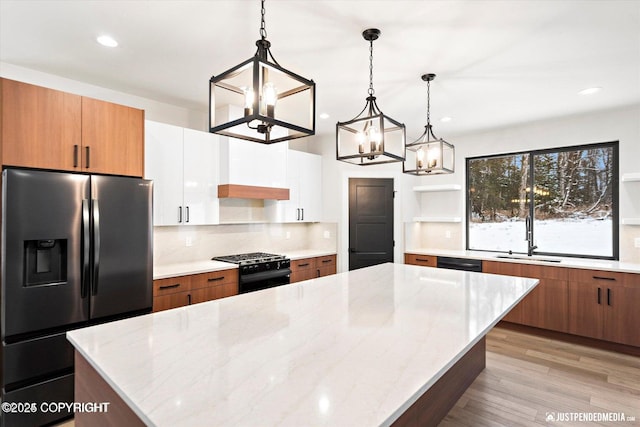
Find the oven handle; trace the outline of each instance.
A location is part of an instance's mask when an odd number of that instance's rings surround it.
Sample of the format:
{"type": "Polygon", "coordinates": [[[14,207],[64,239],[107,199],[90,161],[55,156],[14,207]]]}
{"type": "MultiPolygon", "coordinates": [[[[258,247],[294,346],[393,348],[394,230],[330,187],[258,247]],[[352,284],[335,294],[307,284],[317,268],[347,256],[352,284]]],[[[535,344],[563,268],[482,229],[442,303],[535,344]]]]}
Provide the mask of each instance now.
{"type": "Polygon", "coordinates": [[[243,284],[246,283],[251,283],[259,281],[271,279],[281,277],[285,277],[291,274],[291,270],[287,268],[288,269],[283,269],[267,271],[245,275],[240,275],[239,279],[239,283],[243,284]]]}

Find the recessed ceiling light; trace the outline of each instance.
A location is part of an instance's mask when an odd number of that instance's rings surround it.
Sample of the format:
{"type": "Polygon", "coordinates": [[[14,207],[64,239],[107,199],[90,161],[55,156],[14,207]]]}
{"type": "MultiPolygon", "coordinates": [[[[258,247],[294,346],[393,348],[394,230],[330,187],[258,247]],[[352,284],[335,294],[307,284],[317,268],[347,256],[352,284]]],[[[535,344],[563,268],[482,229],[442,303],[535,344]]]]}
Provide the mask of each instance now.
{"type": "Polygon", "coordinates": [[[104,46],[109,47],[116,47],[118,46],[118,42],[114,39],[111,37],[107,35],[103,35],[98,37],[97,38],[98,43],[104,46]]]}
{"type": "Polygon", "coordinates": [[[322,119],[327,119],[331,116],[327,113],[322,113],[318,116],[322,119]]]}
{"type": "Polygon", "coordinates": [[[441,123],[442,122],[449,122],[453,119],[451,117],[447,116],[440,118],[441,123]]]}
{"type": "Polygon", "coordinates": [[[590,88],[584,89],[578,92],[579,95],[591,95],[596,93],[602,90],[602,88],[600,87],[592,87],[590,88]]]}

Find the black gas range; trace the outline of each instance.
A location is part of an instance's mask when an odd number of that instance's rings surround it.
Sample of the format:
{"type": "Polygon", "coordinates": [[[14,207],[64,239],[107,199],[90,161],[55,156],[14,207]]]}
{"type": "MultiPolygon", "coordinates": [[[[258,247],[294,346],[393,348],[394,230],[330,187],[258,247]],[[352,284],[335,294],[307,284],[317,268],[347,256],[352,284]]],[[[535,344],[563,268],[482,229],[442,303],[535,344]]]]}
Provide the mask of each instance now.
{"type": "Polygon", "coordinates": [[[278,286],[290,283],[290,259],[282,255],[271,254],[259,252],[249,253],[226,256],[215,257],[211,259],[220,261],[237,264],[239,269],[239,293],[245,293],[278,286]]]}

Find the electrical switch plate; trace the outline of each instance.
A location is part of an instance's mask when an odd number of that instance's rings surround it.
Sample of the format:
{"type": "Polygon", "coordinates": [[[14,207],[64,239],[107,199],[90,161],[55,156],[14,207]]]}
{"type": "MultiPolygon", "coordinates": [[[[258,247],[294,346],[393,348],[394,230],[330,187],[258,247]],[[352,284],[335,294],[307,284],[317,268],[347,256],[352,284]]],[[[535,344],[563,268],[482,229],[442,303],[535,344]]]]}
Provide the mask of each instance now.
{"type": "Polygon", "coordinates": [[[449,238],[447,239],[451,238],[451,231],[449,230],[448,229],[445,233],[445,238],[449,238]]]}
{"type": "Polygon", "coordinates": [[[186,236],[185,242],[185,246],[188,247],[192,246],[193,244],[192,238],[189,235],[187,238],[186,236]]]}
{"type": "Polygon", "coordinates": [[[640,238],[635,238],[634,240],[634,244],[635,248],[640,248],[640,238]]]}
{"type": "Polygon", "coordinates": [[[291,238],[291,234],[288,230],[285,234],[285,239],[289,239],[291,238]]]}
{"type": "Polygon", "coordinates": [[[330,231],[326,230],[323,232],[323,236],[325,239],[329,239],[330,237],[330,231]]]}

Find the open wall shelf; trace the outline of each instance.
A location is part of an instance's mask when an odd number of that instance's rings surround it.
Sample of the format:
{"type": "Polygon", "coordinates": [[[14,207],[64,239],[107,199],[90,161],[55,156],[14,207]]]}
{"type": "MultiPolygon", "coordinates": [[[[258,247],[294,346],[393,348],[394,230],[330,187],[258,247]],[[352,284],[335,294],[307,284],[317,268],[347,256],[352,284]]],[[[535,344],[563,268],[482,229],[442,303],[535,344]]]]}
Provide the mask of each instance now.
{"type": "Polygon", "coordinates": [[[640,173],[627,173],[622,175],[622,180],[623,182],[627,182],[640,181],[640,173]]]}
{"type": "Polygon", "coordinates": [[[623,225],[640,225],[640,218],[622,218],[619,222],[623,225]]]}
{"type": "Polygon", "coordinates": [[[433,192],[456,191],[461,191],[462,186],[458,184],[450,184],[446,185],[432,185],[414,186],[412,191],[421,192],[433,192]]]}
{"type": "Polygon", "coordinates": [[[444,223],[459,223],[462,221],[460,217],[415,217],[413,218],[414,222],[423,222],[444,223]]]}

